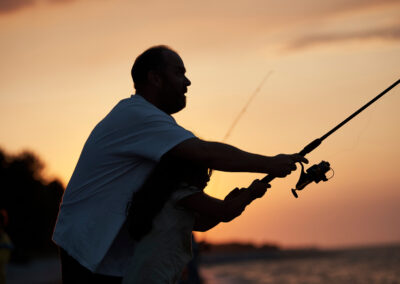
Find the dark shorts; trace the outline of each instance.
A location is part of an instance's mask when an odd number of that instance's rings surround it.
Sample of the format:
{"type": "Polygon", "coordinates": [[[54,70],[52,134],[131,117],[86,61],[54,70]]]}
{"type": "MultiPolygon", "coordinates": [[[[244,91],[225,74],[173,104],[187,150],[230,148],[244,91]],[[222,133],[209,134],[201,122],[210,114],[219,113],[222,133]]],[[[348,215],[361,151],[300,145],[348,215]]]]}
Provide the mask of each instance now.
{"type": "Polygon", "coordinates": [[[61,263],[62,279],[62,284],[89,284],[93,283],[100,284],[122,284],[122,277],[116,277],[103,275],[94,273],[89,270],[83,266],[77,261],[73,258],[63,249],[59,247],[61,263]]]}

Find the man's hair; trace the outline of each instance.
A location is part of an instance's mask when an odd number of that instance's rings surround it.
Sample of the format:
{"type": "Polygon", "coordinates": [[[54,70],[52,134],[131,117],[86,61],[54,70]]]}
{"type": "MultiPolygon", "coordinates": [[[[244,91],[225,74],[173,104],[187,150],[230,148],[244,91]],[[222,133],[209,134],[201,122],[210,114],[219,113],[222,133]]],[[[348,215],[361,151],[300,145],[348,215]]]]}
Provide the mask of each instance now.
{"type": "Polygon", "coordinates": [[[135,90],[142,85],[147,82],[147,75],[149,71],[154,70],[158,70],[162,69],[165,65],[164,54],[162,54],[166,51],[171,51],[177,53],[169,47],[165,45],[157,45],[159,46],[154,46],[146,50],[136,58],[131,70],[131,74],[134,84],[135,90]]]}

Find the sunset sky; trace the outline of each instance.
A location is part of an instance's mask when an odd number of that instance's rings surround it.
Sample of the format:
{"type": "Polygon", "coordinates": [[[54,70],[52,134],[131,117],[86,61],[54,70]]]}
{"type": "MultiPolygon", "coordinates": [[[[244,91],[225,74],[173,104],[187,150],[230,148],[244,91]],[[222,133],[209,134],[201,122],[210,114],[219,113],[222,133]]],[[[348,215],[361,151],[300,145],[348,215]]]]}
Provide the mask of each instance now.
{"type": "MultiPolygon", "coordinates": [[[[400,78],[400,0],[245,0],[198,1],[184,0],[150,0],[144,1],[112,0],[0,0],[0,147],[14,155],[25,149],[34,150],[46,165],[46,176],[59,178],[67,184],[89,133],[117,102],[134,92],[129,70],[137,55],[152,45],[165,44],[178,51],[184,61],[191,84],[189,88],[187,108],[174,116],[179,124],[192,131],[202,139],[221,141],[232,123],[266,75],[270,74],[226,142],[247,151],[268,155],[297,152],[314,139],[320,137],[391,84],[400,78]]],[[[199,239],[217,242],[233,240],[276,243],[283,246],[312,246],[332,247],[400,242],[400,85],[330,137],[307,157],[312,165],[323,160],[329,161],[336,175],[326,183],[312,184],[299,193],[299,199],[294,199],[289,190],[298,182],[299,170],[285,179],[274,180],[271,188],[264,198],[255,202],[234,222],[222,225],[204,234],[199,234],[199,239]]],[[[234,188],[248,186],[252,180],[264,176],[250,173],[215,173],[206,191],[211,195],[221,198],[234,188]]]]}

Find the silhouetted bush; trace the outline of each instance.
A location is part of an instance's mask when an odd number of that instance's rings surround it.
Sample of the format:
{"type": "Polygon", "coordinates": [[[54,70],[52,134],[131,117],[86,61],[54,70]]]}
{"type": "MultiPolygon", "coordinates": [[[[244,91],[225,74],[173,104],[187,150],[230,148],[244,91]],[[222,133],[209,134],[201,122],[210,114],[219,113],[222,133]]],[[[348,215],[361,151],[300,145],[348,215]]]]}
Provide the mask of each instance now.
{"type": "Polygon", "coordinates": [[[53,251],[55,247],[51,241],[51,237],[58,211],[61,199],[64,189],[62,184],[59,180],[47,181],[43,178],[42,173],[44,165],[36,155],[29,151],[25,151],[20,154],[12,156],[0,149],[0,209],[6,209],[9,217],[9,223],[6,229],[14,244],[15,248],[13,255],[13,259],[22,259],[27,257],[31,253],[44,252],[53,251]]]}

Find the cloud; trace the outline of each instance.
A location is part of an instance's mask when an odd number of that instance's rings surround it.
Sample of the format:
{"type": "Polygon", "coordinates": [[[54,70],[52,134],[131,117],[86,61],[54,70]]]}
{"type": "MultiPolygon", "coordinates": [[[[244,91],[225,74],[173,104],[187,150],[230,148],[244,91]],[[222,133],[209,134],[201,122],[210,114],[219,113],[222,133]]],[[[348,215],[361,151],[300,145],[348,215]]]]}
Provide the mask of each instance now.
{"type": "Polygon", "coordinates": [[[25,8],[31,6],[35,4],[36,0],[1,0],[0,3],[0,14],[14,12],[23,8],[25,8]]]}
{"type": "Polygon", "coordinates": [[[304,35],[294,40],[288,44],[285,48],[286,51],[290,51],[309,48],[320,45],[335,44],[353,41],[370,41],[374,40],[389,41],[400,41],[400,25],[395,26],[362,31],[348,32],[326,33],[304,35]]]}
{"type": "Polygon", "coordinates": [[[398,5],[400,1],[396,0],[336,0],[338,1],[333,1],[331,2],[333,6],[329,9],[334,13],[339,12],[348,12],[366,9],[374,9],[381,6],[385,6],[398,5]]]}
{"type": "Polygon", "coordinates": [[[48,3],[52,4],[52,3],[56,4],[60,3],[67,3],[75,1],[76,0],[23,0],[0,0],[0,15],[2,14],[13,13],[17,11],[19,11],[25,8],[29,8],[40,2],[48,3]]]}
{"type": "Polygon", "coordinates": [[[66,3],[73,2],[76,0],[47,0],[47,2],[52,3],[66,3]]]}

